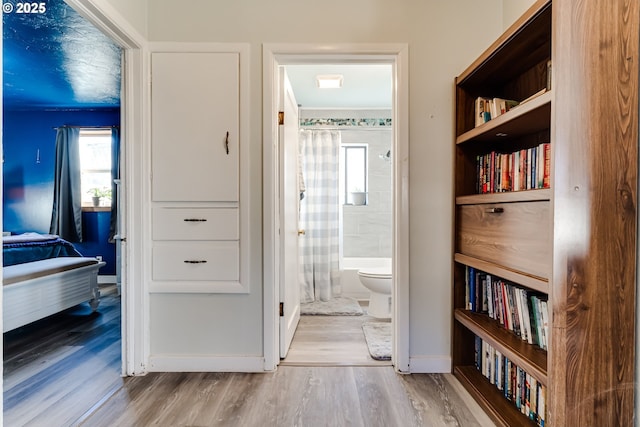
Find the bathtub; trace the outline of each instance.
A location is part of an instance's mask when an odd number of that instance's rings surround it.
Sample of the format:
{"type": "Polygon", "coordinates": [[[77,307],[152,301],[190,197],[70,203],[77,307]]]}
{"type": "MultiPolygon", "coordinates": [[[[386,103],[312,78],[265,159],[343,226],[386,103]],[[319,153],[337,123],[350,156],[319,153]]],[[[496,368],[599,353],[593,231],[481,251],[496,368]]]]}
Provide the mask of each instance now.
{"type": "Polygon", "coordinates": [[[341,267],[341,279],[342,295],[364,301],[369,299],[370,291],[362,285],[357,274],[358,270],[362,268],[366,268],[387,266],[391,269],[392,258],[376,258],[352,257],[350,258],[343,258],[340,265],[341,267]]]}

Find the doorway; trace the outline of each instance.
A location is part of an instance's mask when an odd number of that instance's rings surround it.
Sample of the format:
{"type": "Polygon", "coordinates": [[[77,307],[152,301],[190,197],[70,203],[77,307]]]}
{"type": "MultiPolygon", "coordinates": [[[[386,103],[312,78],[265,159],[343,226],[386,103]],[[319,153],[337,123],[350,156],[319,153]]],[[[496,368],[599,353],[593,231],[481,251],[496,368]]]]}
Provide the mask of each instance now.
{"type": "MultiPolygon", "coordinates": [[[[281,182],[287,182],[298,177],[300,189],[295,218],[282,220],[285,237],[290,222],[299,222],[300,233],[288,240],[298,246],[299,274],[295,278],[281,277],[280,283],[284,288],[298,287],[301,313],[298,327],[288,352],[280,355],[282,365],[371,365],[390,364],[391,350],[392,232],[392,174],[391,149],[393,144],[392,99],[392,67],[390,63],[367,63],[295,64],[282,66],[297,103],[299,117],[291,137],[280,138],[281,151],[286,151],[291,144],[299,162],[280,164],[281,182]],[[375,302],[360,279],[359,272],[377,271],[375,302]]],[[[285,242],[283,265],[290,266],[289,257],[296,257],[295,251],[285,242]]],[[[293,112],[285,110],[285,134],[287,130],[287,115],[293,112]]]]}
{"type": "Polygon", "coordinates": [[[142,207],[143,191],[147,170],[144,160],[144,138],[145,115],[143,111],[145,61],[142,49],[146,42],[142,36],[135,31],[127,21],[112,8],[99,6],[95,0],[64,0],[68,4],[120,47],[122,51],[121,90],[120,178],[119,186],[120,192],[118,201],[120,217],[117,236],[119,249],[118,262],[120,266],[118,281],[121,285],[121,375],[139,375],[146,372],[145,361],[147,357],[144,344],[146,337],[143,322],[148,305],[144,286],[129,286],[130,283],[144,283],[143,274],[142,224],[149,221],[148,215],[142,207]]]}
{"type": "MultiPolygon", "coordinates": [[[[287,174],[279,165],[280,147],[277,140],[278,130],[271,117],[277,117],[280,82],[279,70],[298,67],[320,67],[332,64],[367,66],[387,66],[391,71],[391,85],[390,120],[392,124],[390,148],[380,153],[380,160],[389,162],[392,177],[391,226],[391,255],[393,276],[392,313],[392,362],[398,372],[408,372],[408,256],[408,222],[407,153],[408,149],[407,106],[406,45],[356,46],[337,46],[326,47],[290,45],[264,45],[265,141],[274,141],[265,145],[265,198],[265,342],[266,370],[280,363],[280,353],[275,351],[280,346],[281,334],[279,327],[280,317],[273,308],[280,305],[284,287],[281,266],[287,261],[287,251],[283,250],[280,238],[282,221],[278,202],[280,184],[287,174]],[[388,151],[395,154],[387,157],[388,151]]],[[[346,200],[343,190],[342,195],[346,204],[353,204],[353,199],[346,200]]],[[[284,301],[285,307],[292,302],[284,301]]],[[[353,153],[357,155],[358,150],[354,148],[353,153]]]]}

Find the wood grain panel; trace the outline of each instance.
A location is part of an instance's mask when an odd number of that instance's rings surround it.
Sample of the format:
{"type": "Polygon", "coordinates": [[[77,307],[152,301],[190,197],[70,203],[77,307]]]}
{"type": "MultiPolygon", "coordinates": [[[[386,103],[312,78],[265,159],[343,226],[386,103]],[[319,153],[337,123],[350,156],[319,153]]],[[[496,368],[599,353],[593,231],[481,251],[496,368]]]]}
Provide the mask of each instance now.
{"type": "Polygon", "coordinates": [[[514,270],[544,278],[549,277],[549,229],[550,207],[549,201],[495,204],[468,205],[458,206],[458,219],[457,252],[473,257],[498,264],[514,270]],[[491,212],[502,208],[502,212],[491,212]]]}
{"type": "Polygon", "coordinates": [[[553,281],[553,316],[550,349],[550,395],[554,397],[550,420],[552,426],[633,426],[634,402],[636,249],[638,129],[638,108],[639,2],[623,0],[553,0],[553,68],[554,114],[552,123],[554,208],[553,281]]]}

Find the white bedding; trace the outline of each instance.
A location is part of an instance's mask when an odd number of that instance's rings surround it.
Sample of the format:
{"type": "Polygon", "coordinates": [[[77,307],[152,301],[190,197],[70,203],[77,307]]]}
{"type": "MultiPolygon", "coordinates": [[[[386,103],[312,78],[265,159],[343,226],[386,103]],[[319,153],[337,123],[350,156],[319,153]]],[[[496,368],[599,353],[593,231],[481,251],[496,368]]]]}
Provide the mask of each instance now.
{"type": "Polygon", "coordinates": [[[41,234],[33,232],[28,232],[21,234],[15,235],[3,236],[3,243],[18,243],[43,241],[54,240],[60,236],[49,234],[41,234]]]}

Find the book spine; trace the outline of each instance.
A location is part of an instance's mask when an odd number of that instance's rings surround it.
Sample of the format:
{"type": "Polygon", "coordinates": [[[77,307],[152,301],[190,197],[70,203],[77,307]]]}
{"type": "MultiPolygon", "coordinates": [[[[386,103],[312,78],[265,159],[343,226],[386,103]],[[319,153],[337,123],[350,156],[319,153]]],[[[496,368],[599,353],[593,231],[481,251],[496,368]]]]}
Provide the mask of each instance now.
{"type": "Polygon", "coordinates": [[[475,311],[475,270],[473,267],[469,267],[469,290],[470,296],[469,301],[469,305],[468,309],[471,311],[475,311]]]}
{"type": "Polygon", "coordinates": [[[544,161],[543,184],[543,188],[550,188],[550,159],[551,155],[550,148],[550,143],[543,143],[544,153],[544,161]]]}
{"type": "Polygon", "coordinates": [[[465,297],[464,308],[468,310],[470,309],[470,290],[469,271],[470,267],[469,266],[465,266],[465,297]]]}
{"type": "Polygon", "coordinates": [[[542,326],[543,344],[542,348],[546,350],[548,349],[548,335],[549,337],[548,328],[549,321],[548,308],[548,304],[546,300],[541,300],[541,310],[542,326]]]}

